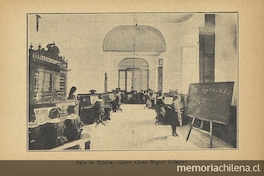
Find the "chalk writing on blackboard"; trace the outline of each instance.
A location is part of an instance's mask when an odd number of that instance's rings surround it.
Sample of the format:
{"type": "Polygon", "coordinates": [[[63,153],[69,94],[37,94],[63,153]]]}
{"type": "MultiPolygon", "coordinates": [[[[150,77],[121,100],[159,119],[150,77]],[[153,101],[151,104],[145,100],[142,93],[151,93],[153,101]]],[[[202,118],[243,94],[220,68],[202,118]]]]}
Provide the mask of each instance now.
{"type": "Polygon", "coordinates": [[[229,114],[232,98],[233,88],[234,82],[217,82],[215,83],[201,83],[191,84],[189,88],[188,100],[187,101],[186,115],[196,118],[203,119],[203,120],[212,121],[225,124],[228,122],[229,114]]]}

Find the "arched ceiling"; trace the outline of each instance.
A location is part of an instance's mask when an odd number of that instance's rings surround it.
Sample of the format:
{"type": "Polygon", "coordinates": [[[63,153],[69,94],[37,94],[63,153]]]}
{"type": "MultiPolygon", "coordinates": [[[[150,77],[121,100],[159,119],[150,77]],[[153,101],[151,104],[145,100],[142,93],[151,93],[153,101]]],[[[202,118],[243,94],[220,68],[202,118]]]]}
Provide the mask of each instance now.
{"type": "Polygon", "coordinates": [[[166,47],[165,40],[163,36],[160,31],[153,27],[149,26],[127,25],[125,26],[118,26],[114,28],[108,32],[104,39],[103,50],[106,52],[156,52],[160,53],[165,51],[166,47]]]}

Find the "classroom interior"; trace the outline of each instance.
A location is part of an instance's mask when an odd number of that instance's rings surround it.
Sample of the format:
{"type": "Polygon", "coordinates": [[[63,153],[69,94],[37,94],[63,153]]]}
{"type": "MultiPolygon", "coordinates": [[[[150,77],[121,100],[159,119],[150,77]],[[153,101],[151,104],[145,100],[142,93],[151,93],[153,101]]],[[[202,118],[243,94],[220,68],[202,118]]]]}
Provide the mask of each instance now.
{"type": "MultiPolygon", "coordinates": [[[[211,149],[234,149],[238,148],[238,68],[238,13],[134,13],[125,13],[44,14],[28,14],[27,18],[28,28],[27,41],[28,45],[28,103],[28,150],[59,151],[71,150],[98,151],[120,150],[125,151],[166,151],[211,149]],[[207,101],[214,101],[216,105],[222,106],[226,112],[224,121],[213,120],[191,116],[189,112],[191,101],[190,85],[209,85],[216,89],[219,82],[225,84],[233,83],[228,99],[217,96],[207,97],[207,101]],[[165,118],[165,122],[157,123],[157,98],[161,96],[167,106],[171,106],[174,95],[181,97],[184,108],[180,122],[176,129],[178,137],[172,135],[170,122],[165,118]],[[119,109],[114,109],[115,97],[119,97],[119,109]],[[69,99],[69,95],[75,86],[74,97],[69,99]],[[103,109],[99,114],[96,108],[103,109]],[[151,104],[146,102],[150,96],[151,104]],[[224,100],[222,104],[216,104],[224,100]]],[[[211,111],[209,115],[217,116],[218,112],[211,111]]]]}

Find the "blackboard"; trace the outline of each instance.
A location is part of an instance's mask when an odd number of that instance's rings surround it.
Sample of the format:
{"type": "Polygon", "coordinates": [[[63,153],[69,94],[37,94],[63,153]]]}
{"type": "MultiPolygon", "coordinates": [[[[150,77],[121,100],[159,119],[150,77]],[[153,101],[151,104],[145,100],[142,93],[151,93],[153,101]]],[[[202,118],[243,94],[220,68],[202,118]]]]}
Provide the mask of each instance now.
{"type": "Polygon", "coordinates": [[[185,112],[186,115],[191,117],[200,119],[202,120],[211,121],[223,124],[227,124],[229,117],[230,109],[232,98],[234,82],[217,82],[213,83],[200,83],[190,84],[188,97],[187,102],[187,106],[185,112]]]}

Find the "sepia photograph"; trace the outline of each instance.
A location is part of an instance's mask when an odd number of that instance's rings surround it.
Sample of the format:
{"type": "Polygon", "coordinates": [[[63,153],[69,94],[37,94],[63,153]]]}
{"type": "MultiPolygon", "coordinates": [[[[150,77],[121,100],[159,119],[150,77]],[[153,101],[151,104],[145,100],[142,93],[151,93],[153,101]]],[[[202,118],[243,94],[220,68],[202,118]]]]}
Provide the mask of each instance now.
{"type": "Polygon", "coordinates": [[[55,1],[32,1],[20,2],[16,0],[1,2],[0,10],[1,66],[1,121],[0,169],[6,175],[29,175],[38,173],[38,175],[150,175],[154,176],[167,175],[211,175],[219,173],[228,175],[239,174],[261,175],[264,169],[263,152],[263,117],[262,113],[263,99],[263,46],[264,38],[263,31],[264,25],[263,0],[220,1],[214,0],[187,1],[181,0],[145,0],[141,1],[133,0],[126,2],[119,0],[55,1]]]}
{"type": "Polygon", "coordinates": [[[27,152],[66,152],[77,151],[81,152],[102,151],[170,151],[215,150],[239,150],[238,104],[239,98],[239,48],[238,44],[239,16],[238,12],[217,12],[213,13],[193,12],[102,12],[100,13],[27,13],[26,17],[27,29],[26,37],[27,63],[27,99],[26,134],[27,152]]]}

